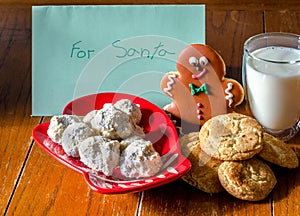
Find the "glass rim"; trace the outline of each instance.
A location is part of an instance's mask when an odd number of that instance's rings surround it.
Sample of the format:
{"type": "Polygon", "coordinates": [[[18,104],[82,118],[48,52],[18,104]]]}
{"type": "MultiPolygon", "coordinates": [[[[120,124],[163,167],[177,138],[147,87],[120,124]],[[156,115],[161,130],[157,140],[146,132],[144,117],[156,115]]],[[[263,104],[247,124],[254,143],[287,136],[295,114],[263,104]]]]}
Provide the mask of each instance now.
{"type": "MultiPolygon", "coordinates": [[[[257,38],[268,36],[286,36],[291,37],[298,38],[299,42],[299,46],[298,47],[300,51],[300,35],[292,33],[280,32],[268,32],[266,33],[262,33],[252,36],[245,41],[244,46],[244,52],[253,59],[265,62],[277,64],[295,64],[300,63],[300,58],[296,60],[288,61],[282,61],[270,60],[254,56],[249,50],[248,47],[247,47],[250,42],[257,38]]],[[[293,47],[288,47],[291,48],[293,47]]],[[[295,47],[294,49],[296,49],[295,47]]]]}

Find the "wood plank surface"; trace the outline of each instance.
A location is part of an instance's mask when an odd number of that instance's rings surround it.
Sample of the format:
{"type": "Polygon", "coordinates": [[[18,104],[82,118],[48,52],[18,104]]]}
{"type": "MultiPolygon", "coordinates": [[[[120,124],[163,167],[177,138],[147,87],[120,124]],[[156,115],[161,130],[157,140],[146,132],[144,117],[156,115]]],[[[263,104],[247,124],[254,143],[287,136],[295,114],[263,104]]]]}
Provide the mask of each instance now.
{"type": "Polygon", "coordinates": [[[31,152],[19,185],[16,191],[8,212],[8,215],[133,215],[137,212],[140,197],[140,193],[120,195],[104,195],[95,192],[89,189],[82,175],[77,173],[61,164],[52,158],[35,144],[31,152]]]}
{"type": "Polygon", "coordinates": [[[5,211],[7,205],[14,190],[15,185],[18,181],[19,175],[26,160],[28,152],[32,145],[31,131],[34,126],[39,123],[40,118],[30,118],[31,110],[30,105],[31,101],[30,97],[31,85],[31,59],[30,55],[31,41],[30,27],[31,25],[29,12],[24,10],[6,9],[0,8],[0,98],[0,176],[0,213],[5,211]]]}
{"type": "Polygon", "coordinates": [[[146,216],[155,215],[173,216],[180,215],[199,215],[203,216],[226,215],[255,215],[266,216],[272,215],[271,208],[271,196],[263,201],[254,203],[245,201],[239,200],[229,195],[225,192],[218,194],[213,194],[211,195],[200,191],[187,184],[181,180],[177,181],[159,188],[153,189],[145,192],[142,201],[141,216],[148,215],[146,216]]]}

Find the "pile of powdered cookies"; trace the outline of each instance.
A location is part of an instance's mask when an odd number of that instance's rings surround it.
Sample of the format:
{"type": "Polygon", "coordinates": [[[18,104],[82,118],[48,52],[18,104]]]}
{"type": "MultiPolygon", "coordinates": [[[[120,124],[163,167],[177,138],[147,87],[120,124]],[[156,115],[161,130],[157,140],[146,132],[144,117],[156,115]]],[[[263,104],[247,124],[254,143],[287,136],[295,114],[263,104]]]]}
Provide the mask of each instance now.
{"type": "Polygon", "coordinates": [[[154,148],[151,142],[145,139],[143,129],[138,125],[143,117],[139,106],[127,99],[122,99],[113,104],[106,104],[101,110],[93,110],[84,116],[68,115],[52,116],[47,133],[50,139],[57,144],[61,145],[66,154],[72,157],[77,158],[92,170],[101,172],[108,176],[113,175],[115,169],[119,168],[121,174],[127,178],[139,178],[152,176],[156,174],[162,166],[162,161],[160,155],[154,148]]]}
{"type": "Polygon", "coordinates": [[[193,132],[185,135],[180,138],[181,145],[183,153],[191,161],[192,167],[189,173],[183,177],[183,180],[195,187],[207,193],[217,193],[225,190],[235,197],[243,200],[254,201],[262,200],[267,197],[274,187],[277,181],[272,169],[265,162],[269,162],[282,167],[291,168],[296,168],[299,164],[297,155],[287,144],[264,132],[258,122],[253,118],[237,113],[230,113],[217,116],[210,119],[202,126],[199,132],[193,132]]]}

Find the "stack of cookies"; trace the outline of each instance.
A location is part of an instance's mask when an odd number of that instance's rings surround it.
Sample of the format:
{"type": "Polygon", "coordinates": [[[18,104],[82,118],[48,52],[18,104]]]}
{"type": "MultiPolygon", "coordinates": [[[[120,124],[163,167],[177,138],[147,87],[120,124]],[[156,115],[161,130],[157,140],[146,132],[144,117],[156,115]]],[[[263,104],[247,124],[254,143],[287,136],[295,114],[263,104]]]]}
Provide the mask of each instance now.
{"type": "Polygon", "coordinates": [[[283,142],[268,134],[263,132],[262,128],[256,120],[250,117],[236,113],[231,113],[214,117],[207,121],[201,128],[199,132],[194,132],[184,135],[180,139],[183,154],[191,161],[192,167],[189,173],[183,177],[183,180],[195,187],[207,193],[218,193],[225,190],[235,197],[243,200],[254,201],[262,200],[267,197],[274,187],[277,181],[273,172],[266,162],[269,162],[282,167],[289,168],[294,168],[298,167],[299,163],[296,153],[287,145],[283,142]]]}

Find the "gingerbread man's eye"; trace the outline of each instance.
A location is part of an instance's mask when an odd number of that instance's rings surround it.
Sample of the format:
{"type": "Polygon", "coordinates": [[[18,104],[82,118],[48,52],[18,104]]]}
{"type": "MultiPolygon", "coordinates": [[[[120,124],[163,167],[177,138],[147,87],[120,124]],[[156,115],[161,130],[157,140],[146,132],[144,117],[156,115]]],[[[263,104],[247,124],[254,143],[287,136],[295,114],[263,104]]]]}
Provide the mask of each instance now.
{"type": "Polygon", "coordinates": [[[201,58],[200,56],[199,62],[201,66],[206,66],[208,63],[208,59],[206,57],[202,56],[201,58]]]}
{"type": "Polygon", "coordinates": [[[197,66],[198,64],[198,59],[195,57],[193,56],[189,58],[189,63],[193,66],[197,66]]]}

